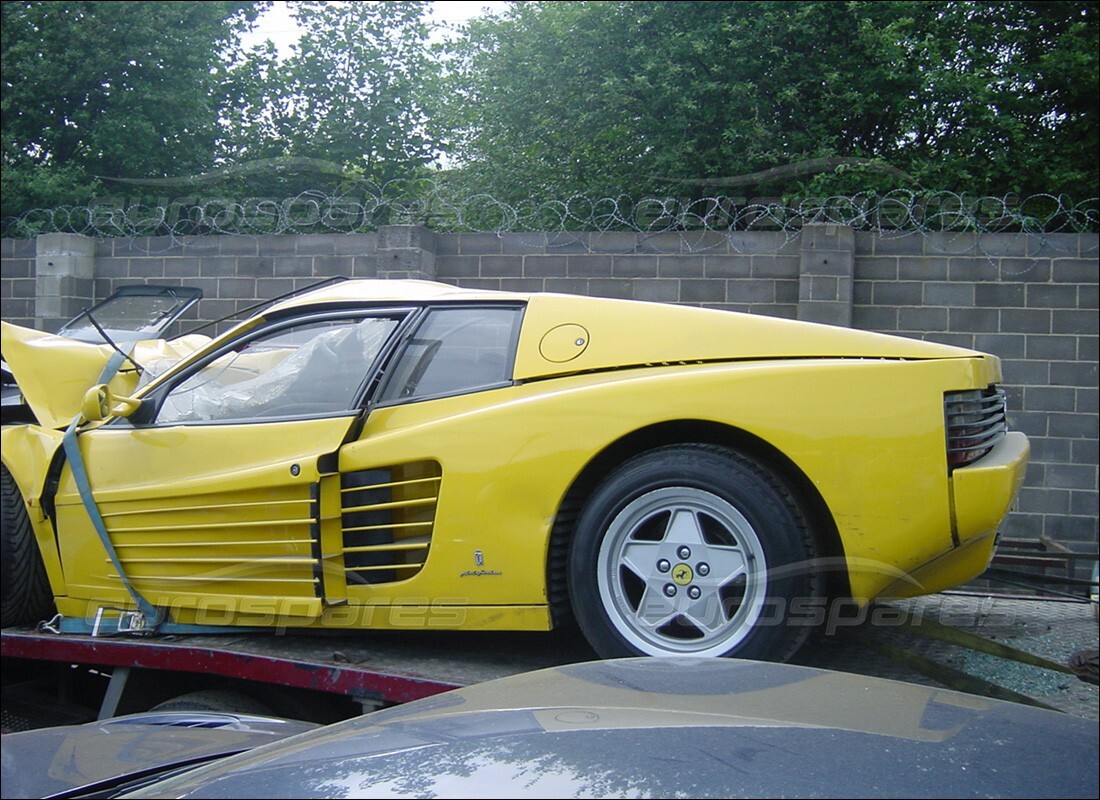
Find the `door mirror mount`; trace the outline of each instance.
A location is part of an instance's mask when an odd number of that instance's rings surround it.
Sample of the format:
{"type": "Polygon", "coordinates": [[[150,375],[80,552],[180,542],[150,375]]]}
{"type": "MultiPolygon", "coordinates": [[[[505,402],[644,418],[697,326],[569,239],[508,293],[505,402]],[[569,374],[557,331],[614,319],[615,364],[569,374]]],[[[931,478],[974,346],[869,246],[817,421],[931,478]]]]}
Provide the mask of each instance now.
{"type": "Polygon", "coordinates": [[[128,417],[141,407],[142,401],[136,398],[113,394],[107,384],[99,384],[89,389],[85,395],[82,406],[82,412],[85,419],[91,422],[101,421],[112,416],[128,417]]]}

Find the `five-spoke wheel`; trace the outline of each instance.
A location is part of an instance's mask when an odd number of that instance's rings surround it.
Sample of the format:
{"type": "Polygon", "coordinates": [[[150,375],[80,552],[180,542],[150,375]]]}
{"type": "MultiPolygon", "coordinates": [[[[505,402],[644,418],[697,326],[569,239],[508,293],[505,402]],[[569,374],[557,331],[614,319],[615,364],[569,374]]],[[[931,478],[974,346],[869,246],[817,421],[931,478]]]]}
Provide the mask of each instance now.
{"type": "Polygon", "coordinates": [[[800,506],[783,484],[759,464],[731,451],[706,444],[658,448],[628,461],[606,479],[591,496],[578,521],[570,558],[570,588],[578,624],[601,656],[650,655],[740,656],[777,659],[788,658],[806,637],[807,627],[789,624],[789,607],[798,599],[815,597],[817,582],[811,567],[812,540],[800,506]]]}

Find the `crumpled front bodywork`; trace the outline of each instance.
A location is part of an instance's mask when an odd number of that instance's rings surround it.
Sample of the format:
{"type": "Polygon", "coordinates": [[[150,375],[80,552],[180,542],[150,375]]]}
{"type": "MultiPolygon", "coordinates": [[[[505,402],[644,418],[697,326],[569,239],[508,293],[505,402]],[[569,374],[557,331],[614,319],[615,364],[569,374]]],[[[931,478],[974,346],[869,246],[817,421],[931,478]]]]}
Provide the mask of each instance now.
{"type": "MultiPolygon", "coordinates": [[[[59,428],[67,426],[80,411],[83,398],[88,389],[101,381],[103,371],[115,351],[109,344],[92,344],[0,321],[0,341],[5,359],[27,404],[42,427],[59,428]]],[[[167,361],[176,362],[210,341],[206,336],[193,334],[169,341],[158,339],[139,341],[124,347],[130,358],[124,361],[109,383],[113,393],[129,395],[138,387],[139,371],[137,365],[167,361]]]]}

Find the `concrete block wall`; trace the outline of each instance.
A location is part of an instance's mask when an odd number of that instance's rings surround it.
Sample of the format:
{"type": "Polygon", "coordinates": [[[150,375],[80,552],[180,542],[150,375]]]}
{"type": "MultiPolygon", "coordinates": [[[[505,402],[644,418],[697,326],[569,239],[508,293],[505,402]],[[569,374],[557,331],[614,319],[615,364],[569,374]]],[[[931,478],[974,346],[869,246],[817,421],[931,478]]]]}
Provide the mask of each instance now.
{"type": "Polygon", "coordinates": [[[544,291],[685,304],[795,318],[798,312],[800,253],[797,241],[777,232],[734,237],[711,233],[641,235],[614,232],[610,233],[581,233],[459,234],[441,237],[436,259],[436,279],[464,287],[521,291],[544,291]]]}
{"type": "MultiPolygon", "coordinates": [[[[239,313],[261,301],[294,291],[334,275],[353,277],[384,277],[378,268],[378,233],[356,235],[323,235],[242,237],[230,236],[167,238],[104,239],[96,241],[97,266],[93,300],[101,300],[122,285],[137,283],[157,283],[192,286],[202,289],[204,296],[197,309],[189,315],[188,325],[212,322],[239,313]]],[[[230,323],[215,324],[207,333],[224,331],[230,323]]]]}
{"type": "Polygon", "coordinates": [[[1098,236],[1054,233],[1040,237],[1020,235],[936,234],[883,237],[860,233],[856,235],[856,271],[853,327],[946,343],[993,353],[1001,358],[1010,411],[1009,425],[1028,434],[1032,445],[1031,462],[1017,512],[1010,517],[1004,532],[1009,536],[1034,540],[1042,535],[1079,549],[1096,551],[1098,506],[1098,315],[1098,236]]]}
{"type": "Polygon", "coordinates": [[[36,327],[36,258],[37,248],[36,241],[31,239],[1,239],[0,244],[0,316],[3,320],[28,327],[36,327]]]}
{"type": "Polygon", "coordinates": [[[3,241],[0,310],[5,320],[49,330],[121,285],[146,282],[198,286],[206,295],[183,327],[216,320],[331,276],[428,279],[461,286],[522,291],[550,291],[686,304],[835,324],[964,346],[993,353],[1002,359],[1012,427],[1028,434],[1033,446],[1032,460],[1018,509],[1008,519],[1006,535],[1034,540],[1047,536],[1076,550],[1096,550],[1098,510],[1098,259],[1100,239],[1096,234],[874,234],[834,225],[815,225],[798,232],[568,232],[439,234],[417,226],[386,226],[375,233],[118,239],[92,240],[70,233],[3,241]]]}

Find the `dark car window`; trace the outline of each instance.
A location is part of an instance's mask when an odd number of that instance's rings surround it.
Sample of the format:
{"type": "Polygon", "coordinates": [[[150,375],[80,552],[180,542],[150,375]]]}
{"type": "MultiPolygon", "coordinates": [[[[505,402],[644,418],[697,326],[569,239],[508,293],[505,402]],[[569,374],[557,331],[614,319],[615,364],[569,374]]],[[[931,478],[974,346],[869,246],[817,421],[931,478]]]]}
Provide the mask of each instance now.
{"type": "Polygon", "coordinates": [[[396,318],[366,318],[317,320],[278,330],[252,339],[212,361],[170,390],[161,405],[156,420],[157,424],[250,419],[340,413],[355,407],[360,386],[389,336],[399,322],[396,318]]]}
{"type": "Polygon", "coordinates": [[[380,400],[388,402],[460,393],[511,382],[516,335],[522,309],[495,307],[434,308],[411,338],[406,343],[387,379],[380,400]]]}

